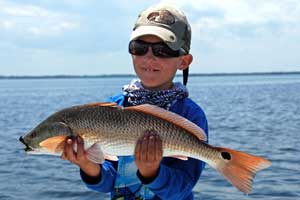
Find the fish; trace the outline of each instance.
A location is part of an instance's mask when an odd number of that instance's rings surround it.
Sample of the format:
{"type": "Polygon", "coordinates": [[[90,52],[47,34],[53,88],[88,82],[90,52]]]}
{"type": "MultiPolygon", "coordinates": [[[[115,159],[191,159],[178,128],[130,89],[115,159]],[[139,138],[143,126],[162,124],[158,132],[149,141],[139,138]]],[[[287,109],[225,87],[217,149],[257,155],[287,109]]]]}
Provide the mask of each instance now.
{"type": "MultiPolygon", "coordinates": [[[[63,151],[66,139],[80,136],[84,142],[84,146],[88,159],[99,164],[103,163],[105,159],[112,160],[118,160],[118,156],[126,156],[134,154],[134,149],[138,139],[143,136],[146,131],[155,131],[159,136],[162,142],[163,154],[164,157],[173,157],[184,160],[191,158],[202,160],[216,170],[222,175],[234,186],[242,192],[247,194],[251,192],[252,188],[253,180],[257,172],[270,166],[271,162],[263,157],[257,156],[240,151],[222,147],[216,147],[207,143],[207,137],[203,129],[187,119],[177,114],[156,106],[148,104],[126,107],[119,106],[115,103],[105,102],[92,103],[74,106],[57,111],[39,124],[28,133],[18,139],[25,145],[25,152],[32,154],[42,154],[61,155],[63,151]]],[[[76,145],[74,149],[76,152],[76,145]]]]}

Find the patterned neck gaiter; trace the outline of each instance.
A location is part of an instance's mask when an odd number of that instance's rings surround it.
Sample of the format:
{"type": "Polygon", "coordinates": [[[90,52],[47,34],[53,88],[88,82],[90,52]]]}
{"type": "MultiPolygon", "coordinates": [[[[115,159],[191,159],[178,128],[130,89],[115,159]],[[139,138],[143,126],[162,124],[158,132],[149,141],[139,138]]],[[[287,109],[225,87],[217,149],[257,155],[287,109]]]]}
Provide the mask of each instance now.
{"type": "Polygon", "coordinates": [[[125,85],[123,89],[125,96],[127,96],[128,100],[128,104],[133,106],[134,105],[149,104],[158,106],[167,109],[165,110],[169,110],[172,105],[178,100],[188,97],[188,93],[187,89],[184,85],[179,82],[174,83],[172,88],[171,89],[163,90],[154,90],[154,91],[143,88],[142,83],[138,80],[133,80],[130,85],[125,85]]]}

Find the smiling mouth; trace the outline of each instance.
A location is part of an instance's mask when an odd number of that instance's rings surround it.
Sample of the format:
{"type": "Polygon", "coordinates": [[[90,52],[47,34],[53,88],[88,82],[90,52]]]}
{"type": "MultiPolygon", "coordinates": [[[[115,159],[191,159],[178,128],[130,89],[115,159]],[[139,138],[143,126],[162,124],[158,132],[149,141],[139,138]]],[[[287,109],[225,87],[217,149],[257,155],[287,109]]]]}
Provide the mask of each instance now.
{"type": "Polygon", "coordinates": [[[159,70],[158,69],[144,68],[143,69],[144,71],[151,72],[158,72],[159,70]]]}

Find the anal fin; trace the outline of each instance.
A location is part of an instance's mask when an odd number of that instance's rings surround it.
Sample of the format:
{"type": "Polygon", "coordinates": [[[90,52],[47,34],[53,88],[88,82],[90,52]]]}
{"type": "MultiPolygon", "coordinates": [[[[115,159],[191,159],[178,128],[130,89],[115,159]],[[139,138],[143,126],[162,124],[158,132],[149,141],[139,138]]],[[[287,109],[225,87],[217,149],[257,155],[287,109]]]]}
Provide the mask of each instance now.
{"type": "Polygon", "coordinates": [[[118,161],[119,160],[117,156],[111,155],[106,154],[104,157],[106,160],[114,161],[118,161]]]}
{"type": "Polygon", "coordinates": [[[170,157],[175,158],[180,160],[187,161],[188,159],[188,157],[179,155],[173,155],[171,156],[167,156],[170,157]]]}

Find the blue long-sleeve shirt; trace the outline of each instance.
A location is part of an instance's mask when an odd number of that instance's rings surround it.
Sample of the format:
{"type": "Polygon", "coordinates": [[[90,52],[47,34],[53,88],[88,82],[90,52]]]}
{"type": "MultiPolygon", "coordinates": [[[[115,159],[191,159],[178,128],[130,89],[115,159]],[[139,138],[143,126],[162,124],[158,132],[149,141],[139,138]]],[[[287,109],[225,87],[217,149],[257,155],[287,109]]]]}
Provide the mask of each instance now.
{"type": "MultiPolygon", "coordinates": [[[[161,162],[158,175],[153,180],[146,180],[140,175],[135,165],[133,156],[120,156],[118,161],[110,161],[106,160],[101,166],[101,177],[93,178],[88,176],[81,170],[81,176],[87,187],[93,190],[106,193],[111,192],[112,199],[117,199],[118,196],[123,196],[125,200],[139,197],[142,199],[173,199],[188,200],[193,199],[193,195],[192,190],[198,180],[205,165],[202,161],[191,158],[185,161],[170,157],[164,157],[161,162]]],[[[204,130],[208,137],[208,128],[206,116],[201,108],[189,98],[186,98],[181,100],[177,100],[169,110],[180,115],[195,123],[204,130]]],[[[118,95],[108,99],[108,101],[117,103],[122,106],[126,106],[125,95],[118,95]]]]}

